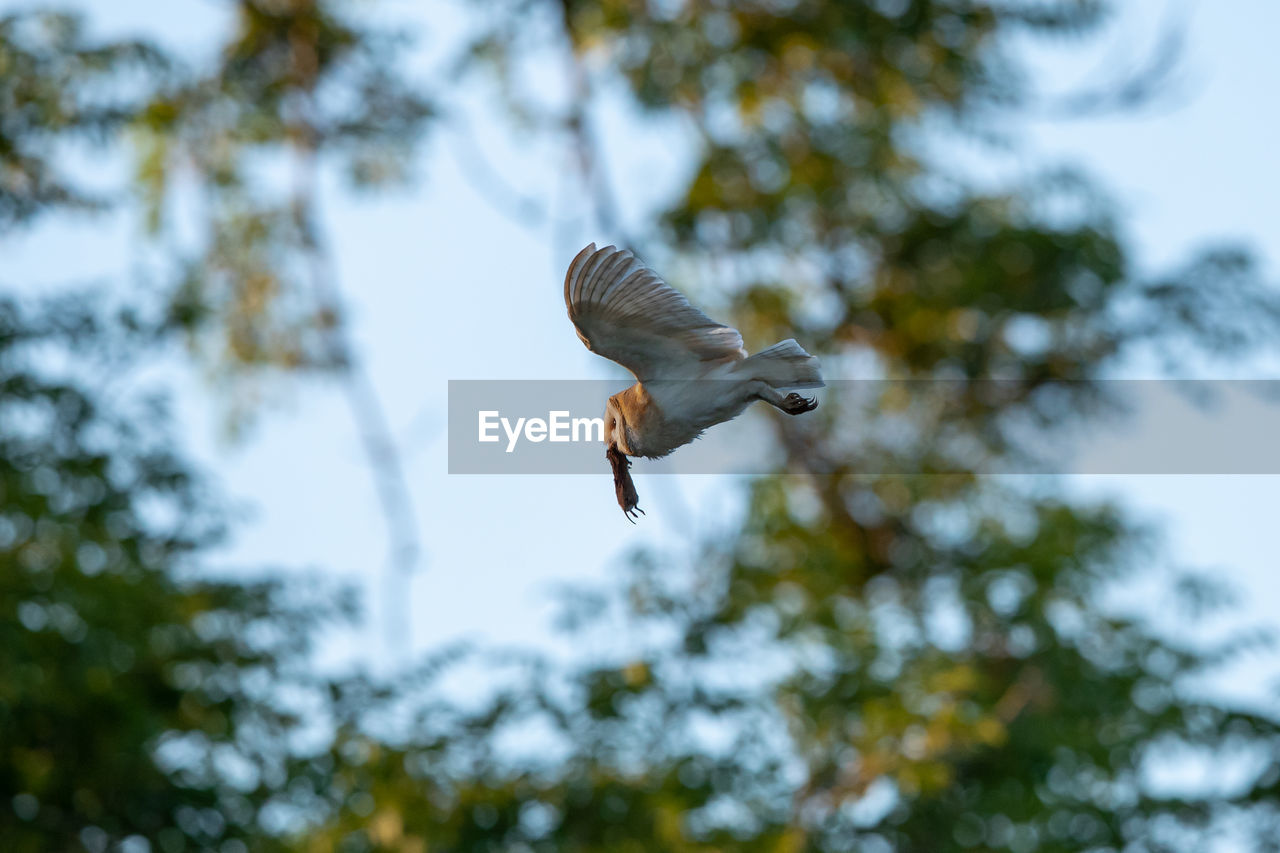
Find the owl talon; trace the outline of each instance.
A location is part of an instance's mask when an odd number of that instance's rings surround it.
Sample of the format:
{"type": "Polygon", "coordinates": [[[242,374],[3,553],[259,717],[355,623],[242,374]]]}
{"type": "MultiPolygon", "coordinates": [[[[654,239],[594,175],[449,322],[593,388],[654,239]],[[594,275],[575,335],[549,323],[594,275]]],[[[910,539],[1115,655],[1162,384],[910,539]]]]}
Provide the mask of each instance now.
{"type": "Polygon", "coordinates": [[[797,393],[793,392],[786,396],[779,407],[785,412],[792,415],[798,415],[816,409],[818,405],[816,397],[807,398],[803,397],[797,393]]]}

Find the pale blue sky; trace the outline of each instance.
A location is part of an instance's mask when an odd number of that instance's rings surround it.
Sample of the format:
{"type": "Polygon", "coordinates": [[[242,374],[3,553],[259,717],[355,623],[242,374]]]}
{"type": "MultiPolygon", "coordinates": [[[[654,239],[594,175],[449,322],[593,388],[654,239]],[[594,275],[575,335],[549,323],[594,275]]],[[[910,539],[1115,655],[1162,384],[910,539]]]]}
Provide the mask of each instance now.
{"type": "MultiPolygon", "coordinates": [[[[565,318],[559,290],[565,264],[582,243],[617,239],[579,223],[555,246],[549,229],[528,230],[495,211],[459,176],[453,151],[466,143],[444,131],[426,145],[422,184],[388,198],[355,200],[328,189],[329,226],[359,341],[378,389],[402,439],[426,556],[409,598],[413,628],[398,655],[462,636],[539,646],[548,642],[548,589],[557,583],[615,578],[621,558],[641,544],[678,549],[716,530],[729,529],[742,497],[736,482],[719,478],[642,477],[637,481],[649,514],[638,527],[626,523],[614,502],[606,466],[599,477],[449,477],[443,431],[446,380],[466,378],[602,378],[616,370],[584,350],[565,318]]],[[[1280,69],[1272,38],[1280,29],[1280,5],[1262,0],[1183,3],[1189,25],[1181,99],[1140,116],[1038,123],[1023,128],[1028,144],[1008,169],[1068,160],[1087,169],[1115,194],[1144,264],[1172,263],[1206,240],[1244,237],[1280,273],[1280,123],[1274,90],[1280,69]]],[[[200,382],[183,383],[181,422],[195,451],[251,514],[221,558],[234,565],[322,566],[365,587],[376,620],[386,547],[383,523],[346,406],[332,387],[293,387],[271,405],[248,440],[231,446],[219,440],[220,411],[200,382]]],[[[1272,527],[1280,500],[1280,477],[1074,477],[1067,485],[1082,494],[1114,494],[1140,512],[1166,520],[1171,553],[1178,564],[1217,567],[1246,593],[1242,616],[1275,622],[1280,605],[1272,527]]],[[[135,262],[136,223],[119,219],[54,223],[27,234],[0,238],[3,278],[44,284],[87,276],[124,278],[135,262]]],[[[677,129],[638,127],[622,106],[604,116],[608,160],[633,225],[678,180],[683,161],[677,129]]],[[[103,33],[156,32],[198,55],[224,21],[222,5],[208,0],[83,0],[103,33]]],[[[1090,63],[1058,51],[1036,55],[1058,85],[1091,80],[1103,69],[1151,44],[1169,6],[1164,0],[1137,0],[1117,23],[1114,38],[1090,63]]],[[[479,144],[512,184],[531,194],[566,198],[559,211],[571,216],[582,204],[559,190],[545,149],[518,150],[474,115],[479,144]]],[[[426,22],[422,68],[457,29],[457,13],[405,1],[382,3],[383,15],[426,22]]],[[[1218,679],[1217,690],[1258,700],[1261,676],[1278,671],[1268,659],[1218,679]]],[[[376,625],[349,652],[374,662],[389,660],[376,625]]],[[[0,0],[0,11],[29,5],[0,0]]]]}

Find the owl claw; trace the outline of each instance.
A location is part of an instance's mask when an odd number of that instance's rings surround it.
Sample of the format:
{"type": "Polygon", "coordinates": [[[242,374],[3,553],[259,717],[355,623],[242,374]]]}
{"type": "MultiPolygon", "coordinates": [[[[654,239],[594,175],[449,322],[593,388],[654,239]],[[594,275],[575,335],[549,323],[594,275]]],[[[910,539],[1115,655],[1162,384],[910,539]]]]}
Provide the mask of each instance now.
{"type": "Polygon", "coordinates": [[[816,397],[806,398],[794,392],[786,396],[779,407],[785,412],[792,415],[798,415],[816,409],[818,405],[816,397]]]}

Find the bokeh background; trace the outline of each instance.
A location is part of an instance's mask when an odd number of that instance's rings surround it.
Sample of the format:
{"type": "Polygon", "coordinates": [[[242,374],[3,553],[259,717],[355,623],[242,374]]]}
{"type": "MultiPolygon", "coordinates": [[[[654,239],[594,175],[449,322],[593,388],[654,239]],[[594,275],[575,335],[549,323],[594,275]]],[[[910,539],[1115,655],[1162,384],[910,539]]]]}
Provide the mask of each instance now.
{"type": "Polygon", "coordinates": [[[1273,378],[1280,331],[1280,198],[1271,40],[1280,12],[1267,2],[623,2],[140,2],[0,3],[0,846],[16,850],[1272,850],[1280,838],[1276,660],[1268,642],[1280,605],[1271,532],[1280,487],[1272,477],[871,477],[858,463],[892,454],[952,470],[972,447],[1017,458],[1019,420],[1125,430],[1107,378],[1273,378]],[[761,412],[787,462],[773,478],[640,476],[648,517],[632,529],[615,506],[605,466],[597,477],[448,477],[444,428],[447,379],[610,378],[622,371],[583,350],[562,311],[561,282],[566,262],[587,242],[627,244],[755,348],[794,335],[838,378],[1005,379],[999,399],[961,381],[854,411],[830,399],[805,430],[761,412]]]}

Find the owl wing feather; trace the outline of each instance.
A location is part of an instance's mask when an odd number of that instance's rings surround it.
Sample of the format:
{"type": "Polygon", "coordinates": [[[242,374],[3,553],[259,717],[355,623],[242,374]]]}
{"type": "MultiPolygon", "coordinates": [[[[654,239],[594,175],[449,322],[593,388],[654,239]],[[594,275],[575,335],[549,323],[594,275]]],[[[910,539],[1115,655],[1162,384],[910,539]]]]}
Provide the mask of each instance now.
{"type": "Polygon", "coordinates": [[[627,251],[610,246],[598,250],[593,242],[581,251],[570,264],[565,281],[565,299],[569,316],[587,349],[622,365],[641,380],[697,377],[712,363],[746,358],[742,337],[737,330],[714,321],[690,304],[688,300],[627,251]]]}

